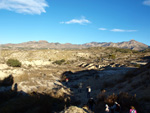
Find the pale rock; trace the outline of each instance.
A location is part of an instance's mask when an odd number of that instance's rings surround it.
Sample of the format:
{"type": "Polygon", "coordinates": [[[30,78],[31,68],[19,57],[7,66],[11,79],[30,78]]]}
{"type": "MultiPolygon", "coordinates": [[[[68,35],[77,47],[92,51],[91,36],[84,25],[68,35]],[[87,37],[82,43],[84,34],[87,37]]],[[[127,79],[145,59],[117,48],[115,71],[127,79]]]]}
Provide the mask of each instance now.
{"type": "Polygon", "coordinates": [[[86,111],[83,109],[76,106],[70,106],[68,109],[61,112],[59,113],[89,113],[89,111],[87,109],[86,111]]]}
{"type": "Polygon", "coordinates": [[[2,80],[10,75],[8,75],[8,74],[1,71],[0,72],[0,79],[2,80]]]}
{"type": "Polygon", "coordinates": [[[4,64],[0,64],[0,70],[7,69],[8,67],[8,65],[4,64]]]}
{"type": "Polygon", "coordinates": [[[29,65],[34,66],[43,66],[51,64],[49,61],[39,60],[34,60],[32,61],[22,61],[22,64],[25,66],[31,66],[29,65]]]}

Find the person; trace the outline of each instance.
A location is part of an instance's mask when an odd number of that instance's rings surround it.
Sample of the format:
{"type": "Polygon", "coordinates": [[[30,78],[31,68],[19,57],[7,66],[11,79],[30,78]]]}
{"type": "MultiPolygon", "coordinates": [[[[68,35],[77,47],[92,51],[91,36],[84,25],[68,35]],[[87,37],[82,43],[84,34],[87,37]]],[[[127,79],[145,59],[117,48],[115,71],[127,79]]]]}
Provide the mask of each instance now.
{"type": "Polygon", "coordinates": [[[69,79],[67,78],[64,80],[66,81],[66,85],[68,85],[68,83],[69,79]]]}
{"type": "Polygon", "coordinates": [[[90,110],[93,111],[93,107],[95,103],[94,99],[92,98],[90,98],[87,103],[89,107],[90,110]]]}
{"type": "Polygon", "coordinates": [[[82,82],[80,82],[79,85],[79,90],[78,90],[81,94],[82,88],[82,82]]]}
{"type": "Polygon", "coordinates": [[[137,113],[137,112],[134,106],[131,106],[130,112],[128,113],[137,113]]]}
{"type": "Polygon", "coordinates": [[[121,109],[120,103],[119,105],[116,101],[113,106],[111,108],[114,113],[120,113],[121,109]]]}
{"type": "Polygon", "coordinates": [[[87,86],[87,98],[90,98],[91,88],[90,86],[87,86]]]}
{"type": "Polygon", "coordinates": [[[16,82],[14,85],[14,91],[17,92],[18,91],[18,87],[17,89],[18,85],[16,82]]]}
{"type": "Polygon", "coordinates": [[[106,103],[105,108],[106,106],[105,111],[106,113],[110,113],[110,110],[108,105],[106,103]]]}

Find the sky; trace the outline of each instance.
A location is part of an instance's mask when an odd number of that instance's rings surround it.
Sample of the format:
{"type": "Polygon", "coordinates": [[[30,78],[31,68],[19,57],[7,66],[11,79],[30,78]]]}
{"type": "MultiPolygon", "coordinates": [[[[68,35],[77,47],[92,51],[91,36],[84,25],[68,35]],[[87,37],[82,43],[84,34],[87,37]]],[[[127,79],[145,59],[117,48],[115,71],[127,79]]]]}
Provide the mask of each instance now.
{"type": "Polygon", "coordinates": [[[29,41],[33,41],[46,40],[51,43],[52,42],[79,44],[82,44],[92,42],[114,42],[114,43],[126,41],[135,40],[141,42],[145,44],[150,45],[150,0],[0,0],[0,44],[13,43],[20,43],[29,41]]]}

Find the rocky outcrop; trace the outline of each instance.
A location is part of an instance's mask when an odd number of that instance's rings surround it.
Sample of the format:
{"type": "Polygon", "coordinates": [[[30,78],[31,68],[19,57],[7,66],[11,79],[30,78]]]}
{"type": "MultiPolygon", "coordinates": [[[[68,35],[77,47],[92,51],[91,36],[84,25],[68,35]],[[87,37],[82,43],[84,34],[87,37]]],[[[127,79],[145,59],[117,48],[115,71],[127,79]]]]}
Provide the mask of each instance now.
{"type": "Polygon", "coordinates": [[[109,42],[111,43],[102,42],[104,43],[93,42],[84,44],[84,46],[93,47],[115,47],[122,48],[126,48],[134,50],[142,50],[148,48],[148,45],[144,44],[134,40],[129,40],[131,41],[123,42],[115,43],[109,42]]]}
{"type": "Polygon", "coordinates": [[[70,106],[69,108],[59,113],[88,113],[90,112],[86,109],[81,108],[74,106],[70,106]]]}

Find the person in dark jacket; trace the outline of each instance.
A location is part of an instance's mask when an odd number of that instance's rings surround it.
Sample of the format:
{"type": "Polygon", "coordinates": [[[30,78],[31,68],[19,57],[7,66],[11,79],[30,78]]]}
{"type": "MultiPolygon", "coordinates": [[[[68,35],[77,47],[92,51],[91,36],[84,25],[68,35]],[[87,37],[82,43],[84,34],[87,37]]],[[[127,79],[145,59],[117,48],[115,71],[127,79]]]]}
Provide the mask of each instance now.
{"type": "Polygon", "coordinates": [[[87,103],[89,107],[90,110],[93,111],[93,107],[95,103],[94,99],[92,98],[90,98],[87,103]]]}
{"type": "Polygon", "coordinates": [[[114,113],[120,113],[121,112],[121,108],[120,103],[119,105],[116,101],[113,106],[110,108],[112,109],[114,113]]]}

